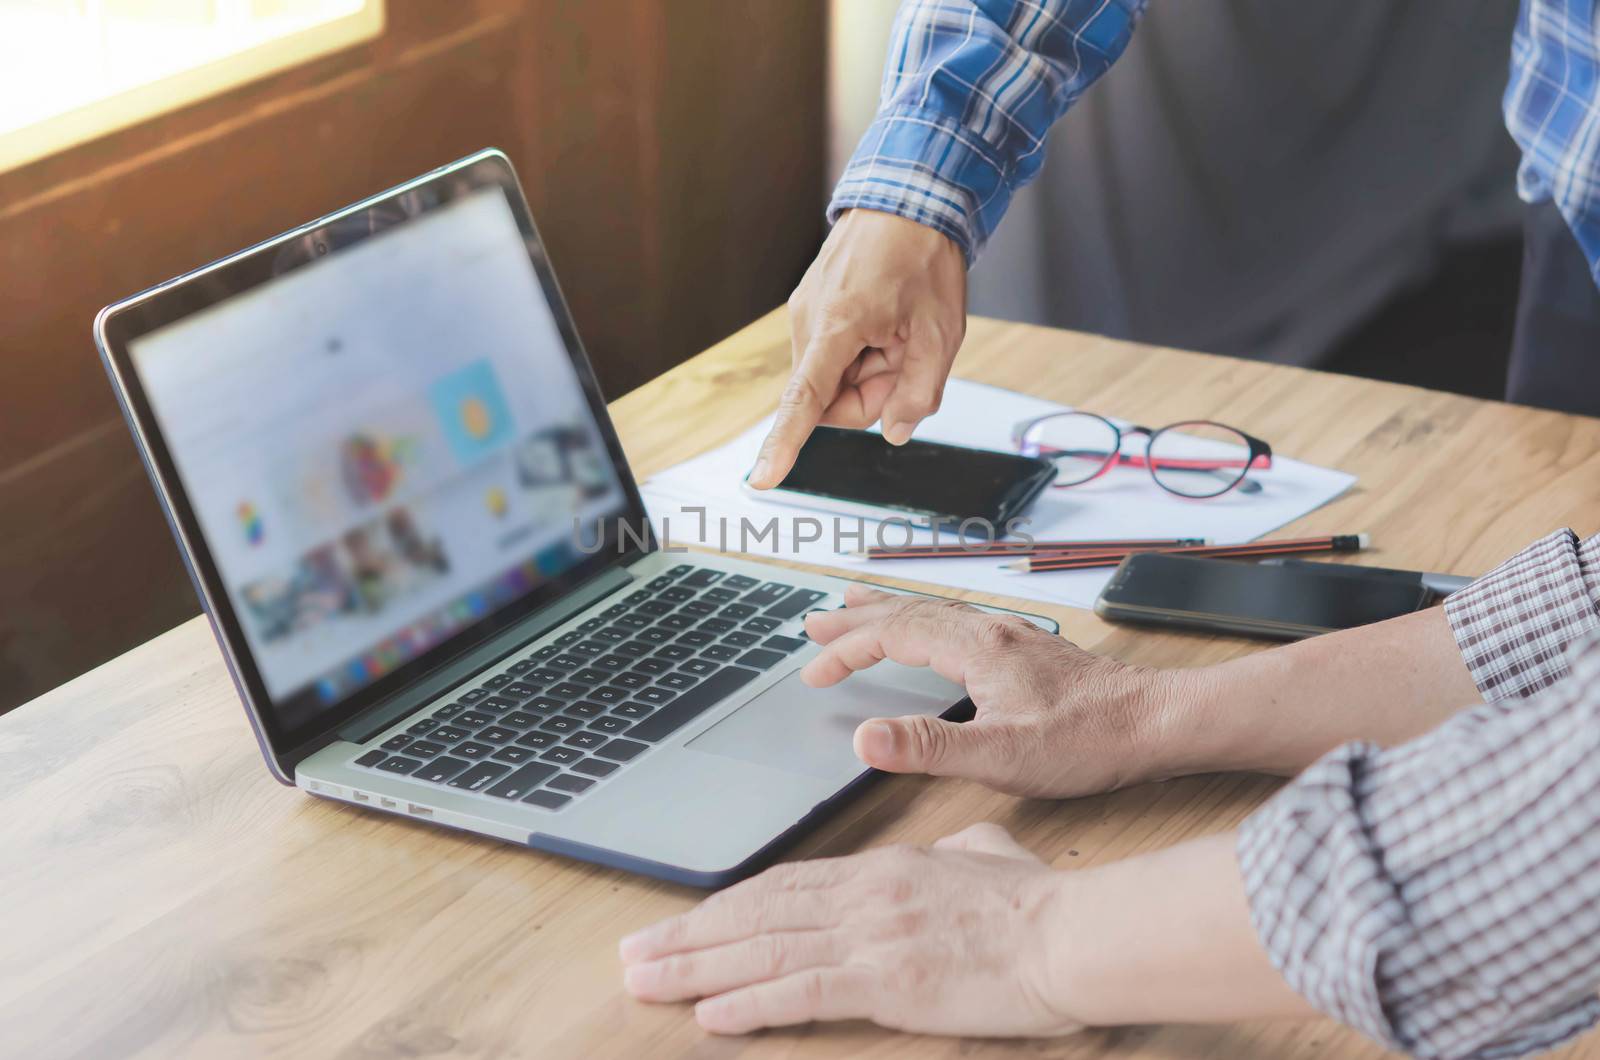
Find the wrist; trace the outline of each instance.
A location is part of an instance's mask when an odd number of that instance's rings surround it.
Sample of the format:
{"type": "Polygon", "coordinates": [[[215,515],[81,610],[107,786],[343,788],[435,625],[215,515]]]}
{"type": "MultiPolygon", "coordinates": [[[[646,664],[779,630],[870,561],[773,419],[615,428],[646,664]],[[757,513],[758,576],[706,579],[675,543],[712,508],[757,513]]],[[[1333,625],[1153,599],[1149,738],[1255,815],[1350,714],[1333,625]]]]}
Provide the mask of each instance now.
{"type": "Polygon", "coordinates": [[[1214,709],[1220,683],[1213,667],[1190,669],[1142,669],[1137,682],[1139,702],[1134,709],[1144,725],[1139,742],[1145,750],[1145,768],[1139,781],[1162,780],[1221,769],[1234,735],[1224,726],[1225,716],[1214,709]]]}

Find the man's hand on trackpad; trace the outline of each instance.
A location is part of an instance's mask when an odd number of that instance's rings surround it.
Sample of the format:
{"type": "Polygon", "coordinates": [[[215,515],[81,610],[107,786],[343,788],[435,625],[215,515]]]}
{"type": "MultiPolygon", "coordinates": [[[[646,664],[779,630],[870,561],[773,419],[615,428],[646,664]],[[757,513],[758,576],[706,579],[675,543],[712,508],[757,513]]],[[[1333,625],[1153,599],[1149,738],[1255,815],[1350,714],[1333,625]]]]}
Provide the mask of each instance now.
{"type": "Polygon", "coordinates": [[[884,436],[894,444],[904,444],[920,421],[938,410],[945,382],[965,330],[966,264],[960,248],[937,230],[887,213],[858,209],[844,212],[789,302],[793,361],[792,378],[781,396],[776,419],[747,481],[759,490],[776,486],[791,469],[804,442],[818,424],[864,429],[882,418],[884,436]]]}
{"type": "Polygon", "coordinates": [[[1092,654],[1016,616],[996,615],[951,601],[894,595],[853,585],[846,593],[846,608],[808,615],[806,633],[825,649],[804,667],[801,677],[812,686],[830,686],[885,659],[906,665],[924,666],[965,687],[976,708],[976,718],[963,725],[921,715],[865,721],[855,733],[855,751],[866,764],[890,772],[960,776],[1012,794],[1049,797],[1082,796],[1165,775],[1176,750],[1168,746],[1172,717],[1183,706],[1167,672],[1141,669],[1092,654]]]}

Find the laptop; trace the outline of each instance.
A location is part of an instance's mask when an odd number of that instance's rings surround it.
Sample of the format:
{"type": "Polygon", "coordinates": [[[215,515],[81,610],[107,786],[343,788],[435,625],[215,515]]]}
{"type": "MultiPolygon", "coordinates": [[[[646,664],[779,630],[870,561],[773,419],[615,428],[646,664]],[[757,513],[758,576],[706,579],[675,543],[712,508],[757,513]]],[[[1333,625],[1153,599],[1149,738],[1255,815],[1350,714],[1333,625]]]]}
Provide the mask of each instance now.
{"type": "Polygon", "coordinates": [[[97,344],[273,776],[311,794],[683,883],[717,887],[749,873],[869,775],[851,749],[853,728],[868,716],[951,715],[966,706],[962,689],[927,670],[883,664],[824,691],[804,686],[797,671],[817,650],[802,631],[806,612],[839,606],[846,581],[727,556],[664,550],[657,541],[508,158],[489,149],[102,310],[95,324],[97,344]]]}

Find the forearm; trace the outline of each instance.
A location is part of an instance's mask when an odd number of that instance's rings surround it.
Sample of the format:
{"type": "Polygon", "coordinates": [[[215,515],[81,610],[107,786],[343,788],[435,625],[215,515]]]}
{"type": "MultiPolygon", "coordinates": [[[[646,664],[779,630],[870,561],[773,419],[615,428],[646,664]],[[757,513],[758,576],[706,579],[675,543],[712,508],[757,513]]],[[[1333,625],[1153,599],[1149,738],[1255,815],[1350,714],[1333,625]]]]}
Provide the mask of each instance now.
{"type": "Polygon", "coordinates": [[[1052,1006],[1081,1022],[1094,1025],[1166,1022],[1215,1022],[1274,1017],[1308,1018],[1317,1014],[1282,978],[1260,945],[1252,925],[1231,831],[1098,868],[1058,874],[1049,929],[1052,944],[1047,986],[1052,1006]]]}
{"type": "Polygon", "coordinates": [[[1355,739],[1392,747],[1429,731],[1460,709],[1482,701],[1442,608],[1433,608],[1407,616],[1311,639],[1253,654],[1211,668],[1167,674],[1172,730],[1165,739],[1175,773],[1244,770],[1288,775],[1297,773],[1332,748],[1355,739]]]}

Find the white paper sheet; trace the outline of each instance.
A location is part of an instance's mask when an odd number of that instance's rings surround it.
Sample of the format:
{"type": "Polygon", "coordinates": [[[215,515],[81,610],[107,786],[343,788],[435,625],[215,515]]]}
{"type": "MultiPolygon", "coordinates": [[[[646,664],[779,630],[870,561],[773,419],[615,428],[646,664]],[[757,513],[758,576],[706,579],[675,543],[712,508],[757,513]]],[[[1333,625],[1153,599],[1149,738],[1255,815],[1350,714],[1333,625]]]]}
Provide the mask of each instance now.
{"type": "MultiPolygon", "coordinates": [[[[750,496],[741,485],[771,424],[769,416],[729,443],[653,476],[640,487],[657,532],[670,545],[695,545],[769,555],[857,572],[873,569],[898,578],[1088,608],[1110,576],[1110,570],[1017,574],[1002,570],[1003,559],[977,558],[864,562],[840,553],[876,544],[880,524],[867,520],[864,541],[848,536],[861,527],[855,517],[834,516],[750,496]],[[776,535],[756,536],[776,517],[776,535]],[[799,541],[820,531],[820,541],[799,541]]],[[[1356,481],[1354,476],[1275,455],[1271,470],[1251,473],[1264,489],[1252,495],[1236,491],[1214,500],[1189,500],[1161,490],[1142,469],[1119,469],[1093,482],[1067,489],[1047,488],[1027,513],[1027,533],[1036,538],[1090,539],[1194,536],[1222,543],[1249,542],[1336,498],[1356,481]]],[[[918,426],[918,439],[1010,451],[1011,425],[1028,418],[1065,408],[1046,400],[954,378],[947,386],[941,411],[918,426]]],[[[882,525],[884,544],[906,544],[907,529],[899,523],[882,525]]],[[[932,538],[922,530],[911,536],[920,543],[932,538]]]]}

